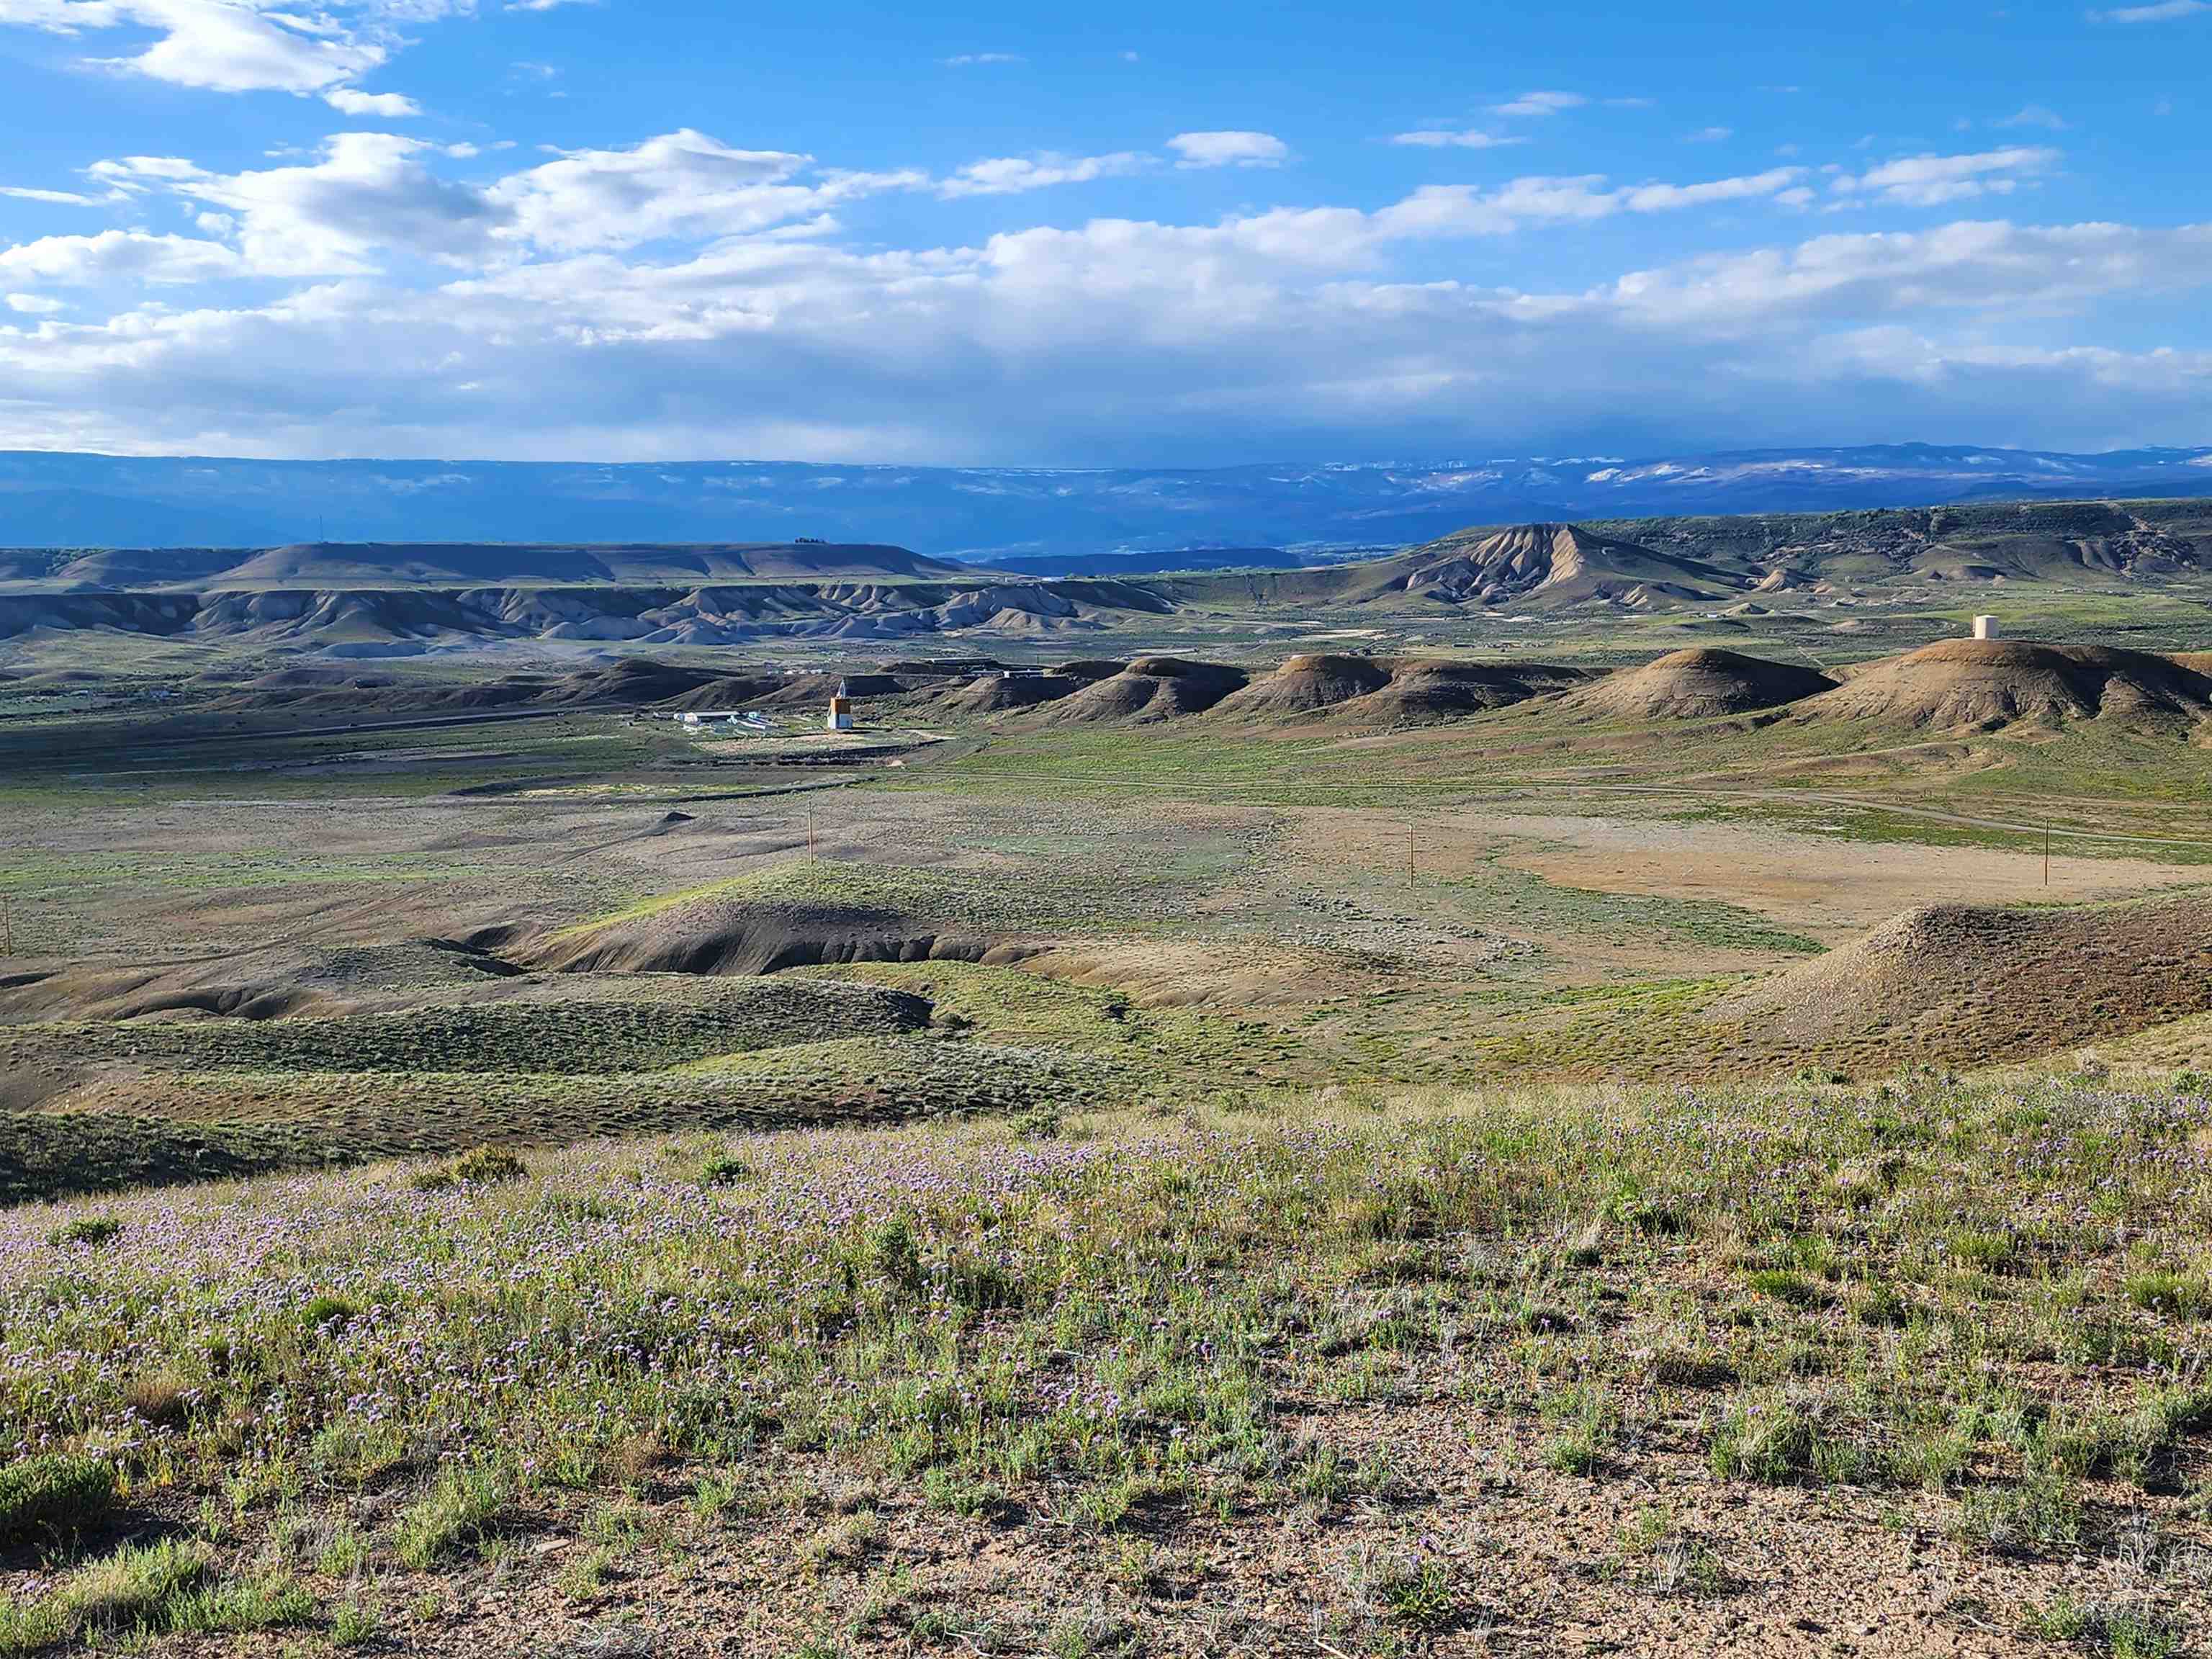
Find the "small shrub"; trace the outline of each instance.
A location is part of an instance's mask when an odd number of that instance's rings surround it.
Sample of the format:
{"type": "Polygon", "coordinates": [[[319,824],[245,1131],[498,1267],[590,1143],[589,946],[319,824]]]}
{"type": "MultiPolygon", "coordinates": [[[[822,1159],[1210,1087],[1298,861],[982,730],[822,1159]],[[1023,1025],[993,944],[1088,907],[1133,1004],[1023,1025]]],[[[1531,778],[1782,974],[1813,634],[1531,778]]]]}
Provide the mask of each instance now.
{"type": "Polygon", "coordinates": [[[1860,1286],[1850,1297],[1850,1311],[1861,1324],[1877,1328],[1902,1328],[1910,1324],[1914,1309],[1911,1303],[1894,1287],[1885,1284],[1866,1284],[1860,1286]]]}
{"type": "Polygon", "coordinates": [[[110,1514],[117,1494],[114,1471],[106,1462],[88,1455],[63,1454],[38,1455],[0,1468],[0,1543],[23,1544],[77,1534],[96,1526],[110,1514]]]}
{"type": "Polygon", "coordinates": [[[382,1634],[381,1613],[374,1603],[355,1597],[349,1599],[339,1607],[333,1617],[330,1635],[332,1645],[347,1649],[365,1646],[377,1641],[382,1634]]]}
{"type": "Polygon", "coordinates": [[[341,1331],[360,1316],[361,1310],[357,1304],[344,1297],[325,1293],[313,1297],[301,1310],[301,1323],[313,1334],[341,1331]]]}
{"type": "Polygon", "coordinates": [[[529,1170],[521,1158],[511,1152],[481,1145],[461,1154],[451,1165],[456,1181],[465,1185],[500,1184],[526,1178],[529,1170]]]}
{"type": "Polygon", "coordinates": [[[1437,1632],[1449,1629],[1461,1618],[1462,1602],[1455,1576],[1449,1562],[1431,1556],[1396,1565],[1377,1581],[1374,1590],[1388,1616],[1394,1621],[1420,1632],[1437,1632]]]}
{"type": "Polygon", "coordinates": [[[1826,1300],[1826,1293],[1819,1285],[1802,1273],[1783,1268],[1767,1268],[1753,1271],[1748,1276],[1748,1283],[1754,1291],[1793,1306],[1808,1307],[1818,1305],[1826,1300]]]}
{"type": "Polygon", "coordinates": [[[753,1179],[756,1172],[751,1165],[743,1158],[731,1154],[720,1154],[707,1158],[701,1166],[699,1179],[703,1185],[713,1187],[728,1187],[744,1183],[753,1179]]]}
{"type": "Polygon", "coordinates": [[[869,1267],[888,1285],[909,1294],[919,1290],[924,1281],[920,1248],[909,1221],[904,1215],[893,1215],[878,1224],[867,1236],[866,1247],[869,1267]]]}
{"type": "Polygon", "coordinates": [[[922,1476],[921,1489],[925,1501],[934,1506],[969,1518],[996,1518],[1008,1512],[1012,1507],[1004,1490],[996,1484],[963,1475],[951,1466],[940,1464],[929,1468],[922,1476]]]}
{"type": "Polygon", "coordinates": [[[484,1144],[466,1151],[444,1164],[417,1176],[413,1183],[418,1190],[433,1191],[458,1187],[497,1185],[520,1181],[527,1176],[527,1165],[514,1153],[484,1144]]]}
{"type": "Polygon", "coordinates": [[[56,1229],[47,1236],[49,1243],[58,1249],[94,1246],[110,1242],[118,1237],[124,1230],[120,1221],[107,1215],[76,1218],[56,1229]]]}

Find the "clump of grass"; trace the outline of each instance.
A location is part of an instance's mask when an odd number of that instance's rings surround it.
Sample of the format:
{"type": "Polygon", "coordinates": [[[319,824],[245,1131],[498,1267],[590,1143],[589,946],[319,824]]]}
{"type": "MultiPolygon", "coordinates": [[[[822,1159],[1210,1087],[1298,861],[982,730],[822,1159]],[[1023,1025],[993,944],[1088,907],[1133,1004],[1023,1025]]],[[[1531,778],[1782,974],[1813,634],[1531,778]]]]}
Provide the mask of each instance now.
{"type": "Polygon", "coordinates": [[[1841,1483],[1857,1478],[1864,1463],[1856,1449],[1834,1433],[1829,1409],[1819,1399],[1793,1397],[1771,1389],[1740,1396],[1732,1402],[1711,1435],[1708,1462],[1716,1476],[1771,1485],[1841,1483]]]}
{"type": "Polygon", "coordinates": [[[0,1468],[0,1543],[21,1544],[64,1537],[88,1530],[107,1518],[118,1495],[114,1469],[104,1460],[81,1454],[51,1454],[34,1456],[0,1468]]]}
{"type": "Polygon", "coordinates": [[[2185,1651],[2186,1633],[2177,1621],[2156,1607],[2137,1601],[2080,1601],[2070,1595],[2064,1595],[2030,1610],[2024,1623],[2027,1633],[2048,1640],[2074,1644],[2106,1654],[2112,1659],[2171,1659],[2185,1651]]]}
{"type": "Polygon", "coordinates": [[[471,1552],[493,1535],[506,1516],[512,1498],[507,1485],[494,1471],[475,1466],[450,1468],[429,1494],[401,1513],[395,1534],[395,1547],[402,1563],[416,1571],[428,1571],[442,1560],[471,1552]]]}
{"type": "Polygon", "coordinates": [[[92,1247],[111,1242],[120,1237],[124,1230],[123,1224],[116,1218],[102,1215],[76,1218],[53,1230],[48,1236],[48,1243],[58,1249],[92,1247]]]}
{"type": "Polygon", "coordinates": [[[2160,1268],[2130,1276],[2124,1287],[2127,1297],[2136,1307],[2179,1320],[2198,1320],[2212,1313],[2212,1280],[2201,1274],[2189,1274],[2160,1268]]]}
{"type": "Polygon", "coordinates": [[[1601,1386],[1585,1383],[1567,1389],[1545,1404],[1545,1415],[1559,1425],[1559,1431],[1543,1446],[1542,1455],[1546,1466],[1562,1473],[1587,1476],[1598,1473],[1619,1434],[1620,1411],[1610,1395],[1601,1386]]]}
{"type": "Polygon", "coordinates": [[[78,1632],[119,1632],[142,1628],[174,1629],[174,1613],[201,1584],[210,1571],[213,1553],[206,1546],[169,1540],[151,1545],[123,1547],[112,1555],[76,1571],[59,1590],[60,1605],[69,1626],[78,1632]]]}
{"type": "Polygon", "coordinates": [[[313,1596],[295,1580],[279,1575],[252,1577],[198,1588],[174,1600],[167,1610],[167,1628],[177,1632],[239,1633],[305,1626],[313,1621],[318,1612],[313,1596]]]}
{"type": "Polygon", "coordinates": [[[2015,1483],[1971,1489],[1962,1495],[1955,1530],[1962,1539],[2004,1555],[2031,1556],[2051,1551],[2072,1549],[2081,1540],[2082,1508],[2069,1478],[2051,1459],[2033,1455],[2021,1479],[2015,1483]]]}

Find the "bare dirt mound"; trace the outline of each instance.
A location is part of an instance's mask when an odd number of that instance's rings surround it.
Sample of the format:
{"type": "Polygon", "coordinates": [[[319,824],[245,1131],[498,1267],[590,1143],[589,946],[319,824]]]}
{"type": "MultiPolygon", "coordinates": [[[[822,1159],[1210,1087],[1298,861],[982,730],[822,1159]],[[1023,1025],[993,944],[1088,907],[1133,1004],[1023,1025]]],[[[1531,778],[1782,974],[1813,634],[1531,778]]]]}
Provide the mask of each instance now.
{"type": "Polygon", "coordinates": [[[2212,1010],[2212,893],[2193,891],[2117,904],[2060,910],[1943,905],[1910,909],[1856,942],[1781,973],[1714,1007],[1714,1018],[1744,1022],[1764,1042],[1867,1060],[1978,1064],[2035,1055],[2212,1010]]]}
{"type": "Polygon", "coordinates": [[[1590,678],[1588,671],[1554,665],[1524,663],[1480,663],[1446,659],[1406,659],[1391,661],[1389,682],[1379,689],[1341,706],[1344,717],[1385,726],[1423,724],[1451,720],[1517,703],[1577,686],[1590,678]]]}
{"type": "Polygon", "coordinates": [[[711,895],[672,907],[558,934],[514,953],[533,968],[560,972],[672,973],[726,975],[763,975],[796,967],[868,962],[1012,960],[1021,955],[973,932],[887,908],[711,895]]]}
{"type": "Polygon", "coordinates": [[[986,674],[939,696],[935,707],[946,714],[982,715],[1033,708],[1073,695],[1090,682],[1063,673],[1011,675],[986,674]]]}
{"type": "Polygon", "coordinates": [[[1567,696],[1562,705],[1600,719],[1622,720],[1706,718],[1755,712],[1835,690],[1837,682],[1811,667],[1771,662],[1716,647],[1675,650],[1638,668],[1620,670],[1567,696]]]}
{"type": "Polygon", "coordinates": [[[1045,724],[1148,724],[1204,712],[1244,686],[1248,678],[1243,669],[1164,656],[1151,656],[1134,659],[1127,667],[1054,704],[1044,718],[1045,724]]]}
{"type": "Polygon", "coordinates": [[[1216,717],[1265,720],[1293,718],[1326,709],[1380,690],[1391,678],[1388,666],[1370,658],[1349,654],[1316,653],[1294,656],[1285,660],[1273,673],[1261,676],[1223,699],[1212,712],[1216,717]]]}
{"type": "Polygon", "coordinates": [[[2010,641],[1948,641],[1929,646],[1859,672],[1839,687],[1808,702],[1798,714],[1807,720],[1880,722],[1919,728],[1992,728],[2022,721],[2051,725],[2089,717],[2172,728],[2212,717],[2212,676],[2178,659],[2127,650],[2010,641]]]}

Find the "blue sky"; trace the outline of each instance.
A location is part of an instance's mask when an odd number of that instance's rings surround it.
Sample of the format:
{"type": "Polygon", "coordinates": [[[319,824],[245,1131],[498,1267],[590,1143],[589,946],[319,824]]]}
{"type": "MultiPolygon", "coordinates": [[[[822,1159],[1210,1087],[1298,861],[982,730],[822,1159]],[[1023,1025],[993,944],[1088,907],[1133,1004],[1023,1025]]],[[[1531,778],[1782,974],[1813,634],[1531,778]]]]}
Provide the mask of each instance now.
{"type": "Polygon", "coordinates": [[[1016,465],[1162,465],[1923,441],[2077,448],[2212,442],[2212,0],[2103,7],[1914,3],[1490,6],[1269,4],[750,9],[613,0],[0,0],[0,446],[172,453],[649,459],[727,456],[1016,465]]]}

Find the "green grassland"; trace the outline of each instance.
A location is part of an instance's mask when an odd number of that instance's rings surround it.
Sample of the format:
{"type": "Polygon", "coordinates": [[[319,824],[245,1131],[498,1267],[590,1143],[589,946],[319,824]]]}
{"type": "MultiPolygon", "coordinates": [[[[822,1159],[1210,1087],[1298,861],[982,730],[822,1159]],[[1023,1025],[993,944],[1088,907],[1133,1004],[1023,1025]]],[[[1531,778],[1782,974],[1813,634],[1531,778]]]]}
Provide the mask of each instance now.
{"type": "Polygon", "coordinates": [[[1877,1596],[1903,1548],[1974,1589],[1924,1612],[1923,1637],[2054,1653],[2093,1631],[2110,1653],[2181,1653],[2206,1611],[2194,1565],[2208,1540],[2212,1195],[2201,1152],[2212,1100],[2072,1080],[2017,1087],[1350,1095],[1256,1110],[1094,1109],[1000,1123],[731,1139],[698,1135],[449,1169],[422,1165],[0,1216],[0,1414],[44,1495],[0,1505],[45,1565],[0,1602],[0,1649],[180,1640],[193,1632],[289,1628],[337,1642],[519,1639],[516,1621],[653,1642],[711,1617],[756,1650],[823,1653],[1177,1651],[1196,1641],[1381,1655],[1665,1617],[1714,1642],[1750,1607],[1816,1610],[1832,1576],[1877,1596]],[[1240,1564],[1286,1537],[1306,1540],[1261,1580],[1240,1564]]]}

